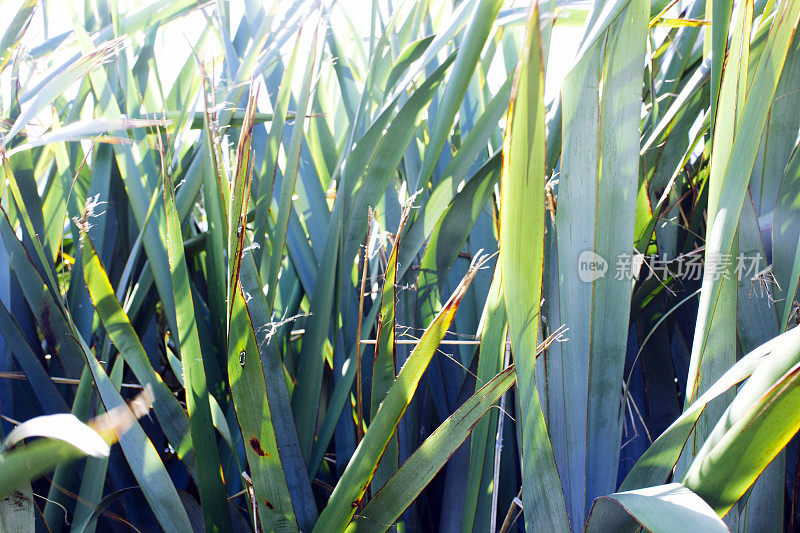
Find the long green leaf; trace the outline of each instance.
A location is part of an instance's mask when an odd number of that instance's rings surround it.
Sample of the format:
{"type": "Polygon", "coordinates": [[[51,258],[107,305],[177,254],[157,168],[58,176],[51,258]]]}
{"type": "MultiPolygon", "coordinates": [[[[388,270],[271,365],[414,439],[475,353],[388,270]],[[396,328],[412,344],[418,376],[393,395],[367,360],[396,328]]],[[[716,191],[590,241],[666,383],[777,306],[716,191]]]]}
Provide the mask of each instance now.
{"type": "Polygon", "coordinates": [[[294,194],[303,135],[304,117],[309,101],[312,88],[312,80],[315,70],[318,32],[315,32],[311,45],[312,55],[307,62],[298,105],[299,112],[292,131],[292,135],[287,153],[287,166],[283,175],[275,225],[270,235],[272,251],[269,261],[267,284],[267,298],[269,306],[273,308],[277,285],[278,274],[283,257],[283,252],[289,218],[291,214],[292,198],[294,194]]]}
{"type": "Polygon", "coordinates": [[[167,226],[167,239],[178,328],[176,333],[183,366],[187,408],[197,470],[198,482],[206,529],[212,531],[231,531],[226,502],[226,497],[219,471],[220,459],[212,423],[205,373],[198,334],[198,326],[193,303],[193,299],[183,246],[181,227],[176,210],[172,185],[164,174],[164,201],[167,226]]]}
{"type": "Polygon", "coordinates": [[[503,154],[503,168],[501,181],[500,228],[499,244],[505,303],[513,352],[518,374],[522,437],[522,494],[526,528],[542,527],[562,531],[569,530],[569,518],[546,426],[534,375],[539,330],[544,250],[544,232],[545,140],[543,92],[544,84],[538,22],[538,9],[534,6],[529,16],[523,55],[518,67],[510,105],[503,154]]]}
{"type": "Polygon", "coordinates": [[[254,241],[261,247],[262,263],[265,267],[269,264],[266,253],[266,240],[267,220],[273,193],[273,187],[278,167],[278,155],[284,128],[284,124],[291,94],[291,82],[293,75],[300,41],[299,35],[283,74],[282,79],[275,103],[275,117],[268,134],[264,150],[262,166],[264,170],[260,176],[255,205],[256,211],[254,226],[254,241]]]}
{"type": "Polygon", "coordinates": [[[741,388],[700,450],[684,478],[683,483],[702,497],[718,514],[723,515],[738,501],[759,475],[797,432],[800,427],[800,414],[796,408],[800,392],[800,328],[795,328],[778,338],[783,342],[773,344],[770,364],[759,365],[741,388]]]}
{"type": "MultiPolygon", "coordinates": [[[[800,10],[800,1],[788,1],[781,4],[774,23],[770,31],[745,99],[741,117],[735,130],[729,159],[726,166],[715,218],[709,219],[706,242],[706,257],[722,257],[731,254],[738,225],[737,221],[740,213],[755,160],[760,138],[765,126],[768,112],[789,47],[795,31],[800,10]]],[[[699,371],[709,339],[712,319],[720,301],[722,277],[715,274],[713,269],[705,269],[696,328],[692,348],[692,355],[686,397],[687,406],[694,399],[699,385],[699,371]]]]}
{"type": "Polygon", "coordinates": [[[687,408],[676,421],[659,436],[642,455],[628,474],[620,487],[623,490],[648,487],[666,482],[674,467],[685,444],[698,418],[707,404],[739,383],[751,376],[755,369],[764,366],[774,367],[780,365],[785,367],[787,363],[775,363],[783,359],[783,346],[787,346],[797,335],[792,330],[772,339],[758,347],[743,357],[687,408]]]}
{"type": "Polygon", "coordinates": [[[507,389],[511,387],[516,380],[516,373],[513,367],[509,367],[496,376],[469,399],[435,430],[376,494],[348,527],[346,531],[387,531],[388,524],[392,524],[420,493],[468,436],[475,425],[507,389]]]}
{"type": "Polygon", "coordinates": [[[422,376],[453,319],[456,311],[469,285],[476,273],[480,263],[476,263],[468,272],[434,321],[425,331],[401,370],[336,486],[314,529],[316,531],[340,530],[344,528],[353,516],[370,482],[378,462],[411,400],[422,376]]]}
{"type": "Polygon", "coordinates": [[[298,530],[290,496],[279,456],[277,440],[274,430],[261,356],[251,318],[247,309],[245,295],[240,280],[240,269],[246,236],[247,212],[251,183],[251,144],[256,95],[251,92],[238,146],[234,181],[229,194],[227,247],[228,253],[228,277],[227,290],[229,305],[227,314],[228,344],[227,363],[228,377],[250,469],[254,493],[253,504],[258,511],[261,527],[270,530],[298,530]]]}
{"type": "Polygon", "coordinates": [[[585,529],[586,533],[610,531],[635,533],[643,528],[653,533],[668,533],[676,531],[728,532],[728,528],[703,499],[686,487],[679,483],[665,485],[612,494],[598,498],[593,504],[585,529]]]}
{"type": "Polygon", "coordinates": [[[114,293],[105,270],[100,262],[89,236],[83,231],[81,246],[82,250],[84,275],[95,309],[103,324],[105,330],[141,384],[150,386],[154,399],[154,410],[164,433],[172,444],[178,456],[193,474],[195,470],[188,416],[176,398],[153,368],[143,347],[114,293]]]}
{"type": "MultiPolygon", "coordinates": [[[[556,218],[558,231],[560,321],[569,328],[569,341],[560,346],[564,387],[566,446],[565,464],[559,464],[574,531],[583,520],[593,499],[613,491],[616,485],[623,412],[620,408],[620,395],[627,345],[630,305],[631,277],[617,274],[618,259],[632,256],[637,201],[642,90],[642,70],[638,67],[644,63],[649,2],[636,0],[629,3],[609,25],[605,39],[598,39],[567,76],[562,92],[563,110],[563,143],[556,218]]],[[[552,421],[551,425],[558,432],[561,421],[552,421]]],[[[612,6],[597,2],[596,10],[612,6]]]]}
{"type": "MultiPolygon", "coordinates": [[[[741,120],[747,83],[747,66],[749,62],[749,37],[751,33],[752,2],[742,2],[737,12],[731,43],[727,50],[726,66],[718,92],[718,102],[712,101],[718,108],[711,108],[712,128],[711,158],[709,176],[708,219],[713,220],[719,211],[719,198],[724,186],[724,172],[730,157],[735,132],[741,120]]],[[[708,327],[709,332],[707,342],[699,356],[693,357],[689,372],[689,383],[694,383],[692,393],[701,394],[728,369],[736,362],[736,349],[737,282],[734,262],[722,263],[722,258],[710,251],[706,256],[706,270],[716,269],[722,280],[720,287],[720,304],[716,309],[708,327]],[[702,362],[702,366],[694,366],[702,362]]],[[[695,434],[684,451],[677,471],[684,474],[686,465],[695,455],[724,408],[719,402],[708,407],[697,423],[695,434]]],[[[734,243],[731,253],[734,258],[738,250],[738,243],[734,243]]],[[[691,396],[687,394],[686,400],[687,406],[691,396]]],[[[714,5],[715,10],[721,6],[714,5]]],[[[707,231],[712,230],[709,224],[707,231]]]]}
{"type": "Polygon", "coordinates": [[[482,50],[501,6],[502,2],[497,0],[480,0],[476,6],[460,47],[452,72],[441,101],[430,135],[430,139],[427,145],[416,184],[416,188],[424,187],[429,180],[451,129],[453,121],[464,97],[469,82],[474,72],[482,50]]]}
{"type": "MultiPolygon", "coordinates": [[[[380,302],[380,312],[378,321],[370,391],[370,407],[369,416],[372,421],[396,378],[396,320],[398,251],[401,245],[403,230],[411,211],[412,205],[407,205],[404,209],[397,231],[395,240],[386,268],[380,302]]],[[[395,434],[389,442],[373,477],[373,485],[377,490],[384,485],[397,469],[399,462],[398,436],[395,434]]]]}
{"type": "MultiPolygon", "coordinates": [[[[134,418],[127,431],[115,430],[129,465],[141,488],[146,499],[158,521],[165,530],[177,530],[184,531],[190,526],[188,518],[180,503],[176,490],[155,448],[138,422],[134,418]]],[[[128,416],[133,416],[114,385],[99,362],[82,340],[77,340],[85,357],[93,379],[106,411],[118,410],[128,416]]]]}
{"type": "Polygon", "coordinates": [[[58,96],[84,75],[108,59],[116,53],[119,45],[119,41],[109,41],[99,46],[65,68],[34,93],[30,101],[16,119],[13,125],[4,136],[2,143],[4,147],[39,113],[58,96]]]}
{"type": "MultiPolygon", "coordinates": [[[[489,501],[489,496],[499,489],[491,486],[493,476],[487,476],[485,465],[488,459],[493,459],[493,452],[496,444],[489,437],[496,434],[498,414],[491,411],[487,417],[482,418],[473,429],[470,438],[469,474],[465,498],[462,533],[487,526],[476,522],[481,508],[489,501]]],[[[497,264],[481,321],[481,339],[476,377],[476,391],[502,368],[503,358],[506,352],[506,314],[500,264],[497,264]]]]}
{"type": "MultiPolygon", "coordinates": [[[[389,119],[391,106],[368,131],[349,156],[343,192],[338,196],[331,217],[331,224],[320,264],[321,273],[335,263],[340,252],[338,247],[347,187],[358,181],[364,185],[359,186],[344,246],[345,257],[355,258],[359,244],[363,241],[366,230],[365,222],[369,206],[375,204],[378,198],[382,194],[412,137],[423,111],[429,104],[454,58],[450,55],[420,86],[402,107],[384,134],[380,123],[389,119]]],[[[305,458],[309,456],[312,445],[322,378],[322,349],[329,333],[334,276],[326,276],[323,283],[317,283],[311,299],[311,317],[307,323],[298,369],[299,380],[292,398],[292,403],[298,425],[298,434],[305,458]]]]}

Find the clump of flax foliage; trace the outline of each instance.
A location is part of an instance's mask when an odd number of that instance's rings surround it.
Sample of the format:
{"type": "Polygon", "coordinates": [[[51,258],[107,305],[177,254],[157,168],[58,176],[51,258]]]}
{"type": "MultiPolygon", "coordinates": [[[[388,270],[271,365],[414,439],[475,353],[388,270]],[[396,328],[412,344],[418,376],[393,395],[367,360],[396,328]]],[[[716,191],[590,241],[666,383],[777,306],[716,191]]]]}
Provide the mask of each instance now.
{"type": "Polygon", "coordinates": [[[800,0],[647,0],[503,2],[499,0],[332,2],[142,2],[15,0],[0,25],[0,435],[0,531],[637,531],[780,531],[798,528],[800,349],[796,295],[800,270],[800,158],[796,151],[800,122],[800,0]]]}

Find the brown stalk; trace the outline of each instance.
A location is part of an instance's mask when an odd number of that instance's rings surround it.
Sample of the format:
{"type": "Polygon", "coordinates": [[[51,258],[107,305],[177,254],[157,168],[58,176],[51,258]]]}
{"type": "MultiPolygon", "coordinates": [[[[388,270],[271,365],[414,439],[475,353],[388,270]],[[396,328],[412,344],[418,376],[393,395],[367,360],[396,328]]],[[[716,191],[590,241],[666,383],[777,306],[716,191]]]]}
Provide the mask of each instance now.
{"type": "Polygon", "coordinates": [[[367,232],[362,258],[362,274],[359,298],[359,310],[357,327],[356,348],[356,366],[357,396],[356,400],[357,422],[357,442],[360,442],[364,435],[363,398],[363,391],[361,361],[361,334],[363,315],[363,303],[365,294],[366,276],[368,261],[368,249],[371,235],[372,223],[374,215],[374,211],[370,208],[368,213],[367,232]]]}

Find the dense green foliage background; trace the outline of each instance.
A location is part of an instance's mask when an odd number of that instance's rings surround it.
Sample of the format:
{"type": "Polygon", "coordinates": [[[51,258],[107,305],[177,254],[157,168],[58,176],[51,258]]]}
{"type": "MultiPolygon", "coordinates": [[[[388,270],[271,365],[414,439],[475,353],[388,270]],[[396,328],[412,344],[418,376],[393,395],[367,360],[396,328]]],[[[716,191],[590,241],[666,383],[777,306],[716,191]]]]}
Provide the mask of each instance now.
{"type": "Polygon", "coordinates": [[[4,0],[0,68],[0,211],[0,497],[0,531],[385,531],[638,531],[782,531],[798,527],[800,350],[796,295],[800,270],[800,156],[796,156],[800,119],[800,0],[644,0],[504,2],[500,0],[332,2],[153,2],[4,0]]]}

